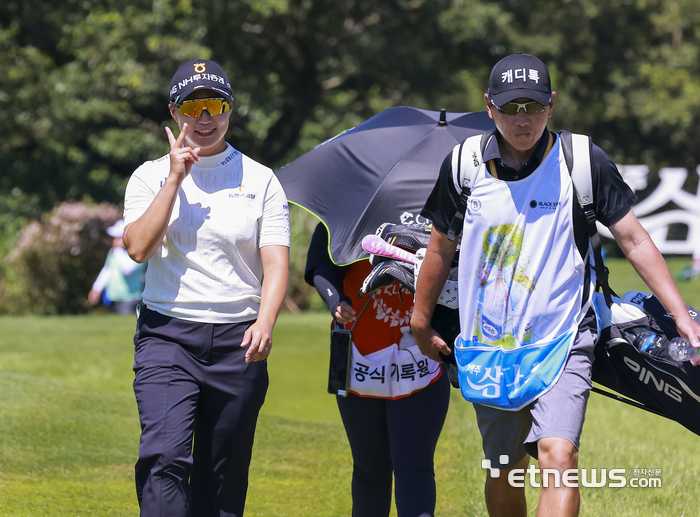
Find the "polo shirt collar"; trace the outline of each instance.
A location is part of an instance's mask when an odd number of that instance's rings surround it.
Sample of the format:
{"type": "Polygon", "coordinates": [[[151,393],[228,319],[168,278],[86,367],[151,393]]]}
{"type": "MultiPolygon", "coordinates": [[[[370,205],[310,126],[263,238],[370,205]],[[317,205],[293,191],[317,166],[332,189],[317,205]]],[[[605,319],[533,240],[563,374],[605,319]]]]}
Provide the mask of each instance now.
{"type": "Polygon", "coordinates": [[[545,128],[541,137],[533,154],[521,169],[517,171],[502,162],[500,153],[498,137],[501,135],[497,131],[491,139],[484,152],[483,159],[484,163],[494,159],[499,174],[499,178],[506,179],[510,179],[516,175],[521,179],[531,173],[540,165],[547,147],[550,131],[545,128]],[[506,177],[501,177],[501,172],[504,172],[506,177]]]}

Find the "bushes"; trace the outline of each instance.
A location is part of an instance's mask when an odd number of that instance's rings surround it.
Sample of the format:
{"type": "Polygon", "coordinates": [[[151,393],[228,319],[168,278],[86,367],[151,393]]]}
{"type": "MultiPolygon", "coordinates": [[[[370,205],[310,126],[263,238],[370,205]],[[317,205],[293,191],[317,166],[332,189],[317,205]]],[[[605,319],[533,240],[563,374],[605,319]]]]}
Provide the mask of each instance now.
{"type": "MultiPolygon", "coordinates": [[[[20,233],[19,241],[8,255],[0,269],[0,314],[77,314],[87,312],[91,307],[87,301],[87,295],[104,262],[111,245],[111,238],[106,233],[106,229],[123,216],[121,210],[110,204],[89,205],[81,202],[62,203],[52,211],[43,215],[40,221],[29,222],[20,233]]],[[[310,238],[318,221],[314,216],[297,207],[291,206],[292,241],[290,271],[290,284],[284,307],[291,312],[307,309],[327,309],[313,288],[304,282],[303,275],[310,238]]]]}
{"type": "Polygon", "coordinates": [[[122,217],[122,211],[112,204],[87,205],[81,202],[61,203],[52,211],[42,216],[41,221],[32,221],[22,230],[18,244],[5,259],[4,277],[0,279],[0,313],[23,314],[27,313],[44,314],[74,314],[86,312],[90,306],[87,300],[87,295],[104,262],[113,240],[106,233],[106,229],[122,217]]]}
{"type": "Polygon", "coordinates": [[[304,276],[307,254],[313,232],[319,221],[315,216],[295,205],[290,204],[291,245],[290,252],[290,267],[289,286],[284,306],[291,312],[297,312],[301,310],[327,310],[326,306],[316,292],[315,288],[305,283],[304,276]]]}

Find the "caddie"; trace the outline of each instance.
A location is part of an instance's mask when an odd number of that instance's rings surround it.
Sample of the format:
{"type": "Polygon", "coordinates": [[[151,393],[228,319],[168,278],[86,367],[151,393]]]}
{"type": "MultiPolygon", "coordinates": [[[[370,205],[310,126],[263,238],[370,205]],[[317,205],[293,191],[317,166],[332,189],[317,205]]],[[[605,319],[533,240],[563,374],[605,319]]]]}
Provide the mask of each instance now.
{"type": "MultiPolygon", "coordinates": [[[[556,469],[560,474],[578,467],[578,452],[591,380],[591,370],[597,327],[591,300],[596,275],[592,269],[588,225],[575,194],[559,135],[546,129],[548,120],[553,115],[556,93],[551,87],[549,70],[539,58],[518,52],[499,61],[491,71],[485,103],[497,130],[482,149],[480,136],[472,137],[445,158],[438,179],[421,215],[433,221],[433,231],[417,283],[411,327],[417,344],[425,355],[439,361],[439,353],[451,354],[450,348],[430,324],[435,305],[446,279],[460,239],[450,240],[450,225],[456,214],[464,210],[459,261],[459,309],[461,332],[454,345],[462,394],[474,404],[483,443],[487,476],[485,488],[486,505],[490,516],[525,516],[527,512],[524,486],[511,486],[508,474],[513,469],[527,469],[531,455],[539,461],[539,470],[556,469]],[[471,190],[465,207],[460,195],[465,187],[471,190]]],[[[605,152],[594,144],[589,148],[594,213],[599,221],[608,227],[628,260],[673,318],[680,335],[700,347],[700,327],[690,317],[663,258],[630,209],[636,199],[605,152]]],[[[567,516],[579,514],[580,498],[577,484],[551,483],[541,491],[537,515],[567,516]]]]}

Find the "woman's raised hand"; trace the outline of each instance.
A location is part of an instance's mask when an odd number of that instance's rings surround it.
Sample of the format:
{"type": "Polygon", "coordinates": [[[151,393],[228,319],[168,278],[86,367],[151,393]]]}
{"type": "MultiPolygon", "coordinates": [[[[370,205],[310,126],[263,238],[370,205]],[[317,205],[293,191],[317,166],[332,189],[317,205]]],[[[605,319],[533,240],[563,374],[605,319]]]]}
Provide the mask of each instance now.
{"type": "Polygon", "coordinates": [[[184,146],[186,131],[189,125],[185,122],[181,129],[179,136],[175,138],[170,128],[166,126],[165,130],[167,134],[171,149],[170,154],[170,172],[169,177],[175,180],[180,184],[186,178],[195,162],[199,162],[199,157],[200,147],[193,148],[189,146],[184,146]]]}

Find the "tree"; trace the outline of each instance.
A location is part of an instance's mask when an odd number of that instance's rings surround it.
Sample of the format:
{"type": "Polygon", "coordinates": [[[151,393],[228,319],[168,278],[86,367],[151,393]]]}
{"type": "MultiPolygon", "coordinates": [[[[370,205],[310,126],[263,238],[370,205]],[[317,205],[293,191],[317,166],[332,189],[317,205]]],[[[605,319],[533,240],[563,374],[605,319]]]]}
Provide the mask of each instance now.
{"type": "Polygon", "coordinates": [[[229,140],[248,155],[276,168],[328,137],[392,105],[413,101],[429,108],[428,102],[449,85],[450,68],[436,15],[448,2],[354,1],[211,1],[185,0],[131,1],[127,6],[112,0],[70,1],[55,8],[37,0],[9,0],[0,6],[0,63],[7,72],[0,81],[0,109],[12,115],[12,123],[1,129],[5,172],[0,188],[36,192],[45,209],[65,199],[104,199],[119,203],[125,179],[142,161],[168,152],[162,126],[170,121],[165,106],[170,79],[179,64],[194,57],[214,58],[226,69],[237,99],[229,140]]]}
{"type": "Polygon", "coordinates": [[[181,40],[180,34],[189,22],[187,2],[135,2],[121,10],[118,2],[69,2],[50,16],[40,16],[50,8],[43,1],[3,2],[0,14],[0,58],[5,73],[0,81],[0,108],[13,119],[1,129],[4,155],[2,189],[16,188],[39,195],[41,205],[46,208],[66,199],[93,199],[120,202],[125,179],[141,161],[166,153],[167,142],[162,135],[162,125],[167,119],[165,93],[175,64],[191,53],[207,51],[198,45],[181,40]]]}
{"type": "MultiPolygon", "coordinates": [[[[169,151],[162,127],[173,123],[165,106],[171,77],[180,64],[196,57],[216,60],[226,69],[236,97],[228,140],[242,152],[276,169],[322,142],[395,104],[458,112],[482,110],[489,71],[498,59],[517,51],[536,54],[548,64],[558,95],[551,126],[589,134],[618,163],[646,163],[653,171],[660,166],[693,166],[700,162],[700,130],[695,123],[700,114],[700,71],[698,67],[700,13],[694,0],[282,0],[113,0],[68,0],[56,4],[38,0],[2,0],[0,6],[0,109],[7,117],[0,129],[0,212],[22,199],[25,216],[48,210],[64,200],[107,201],[120,206],[127,177],[145,160],[156,158],[169,151]]],[[[301,221],[298,227],[311,227],[313,221],[301,221]]]]}
{"type": "MultiPolygon", "coordinates": [[[[693,166],[700,162],[699,130],[694,122],[700,115],[700,70],[697,65],[700,48],[700,11],[693,0],[570,0],[496,1],[456,0],[443,16],[443,25],[464,54],[477,47],[475,39],[484,41],[494,64],[497,58],[518,51],[537,55],[547,63],[551,73],[554,89],[558,92],[552,128],[563,127],[590,135],[618,163],[645,163],[654,169],[660,166],[693,166]]],[[[487,82],[482,71],[480,82],[482,92],[487,82]]],[[[460,73],[465,74],[474,67],[469,64],[460,73]]]]}

